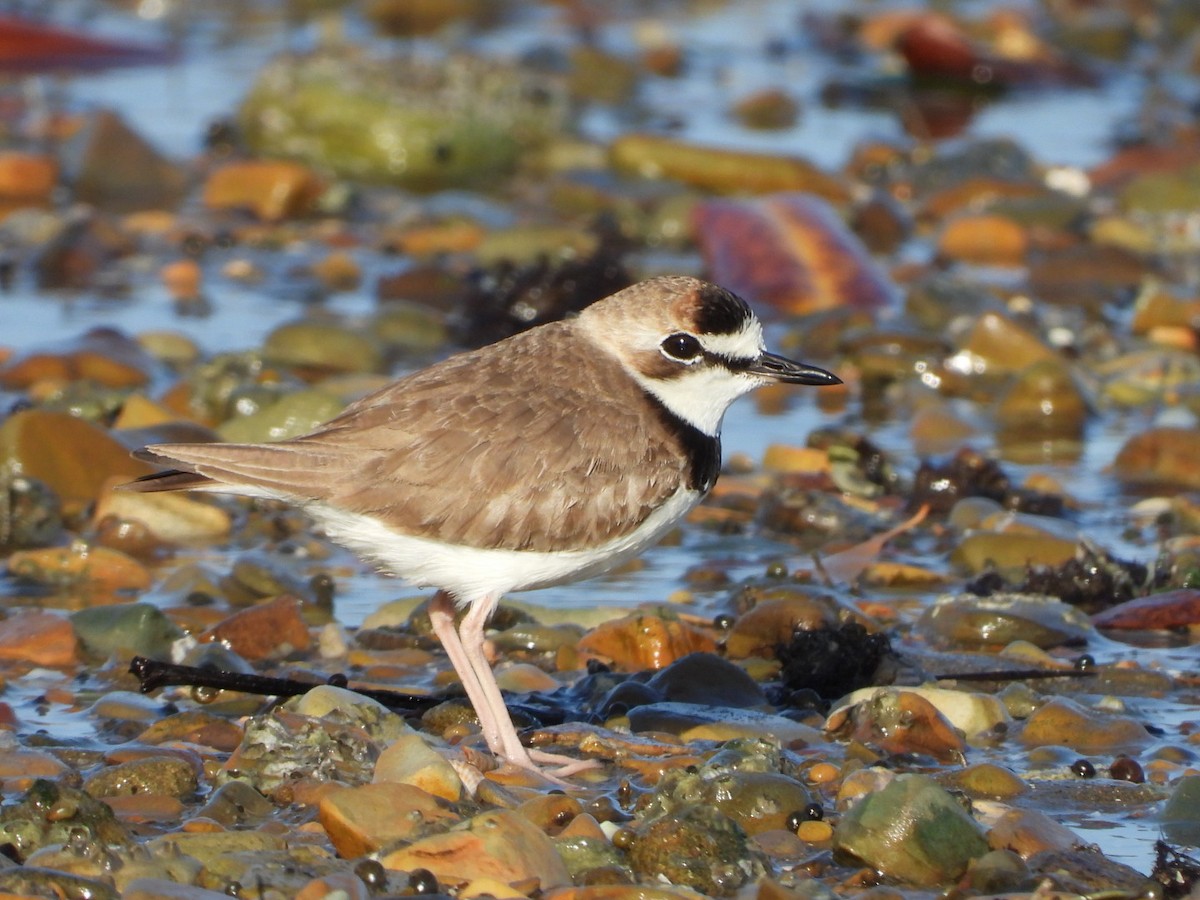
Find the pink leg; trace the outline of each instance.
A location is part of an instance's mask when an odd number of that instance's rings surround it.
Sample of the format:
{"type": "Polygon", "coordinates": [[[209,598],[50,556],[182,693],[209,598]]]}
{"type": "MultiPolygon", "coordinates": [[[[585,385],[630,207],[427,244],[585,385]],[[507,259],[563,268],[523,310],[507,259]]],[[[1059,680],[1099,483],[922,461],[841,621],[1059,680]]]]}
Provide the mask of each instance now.
{"type": "Polygon", "coordinates": [[[582,760],[536,751],[531,752],[522,745],[484,652],[484,627],[495,605],[487,597],[471,603],[458,631],[454,627],[454,607],[449,594],[440,590],[430,603],[431,625],[441,642],[480,720],[482,732],[491,751],[511,764],[533,771],[540,771],[534,761],[558,766],[554,774],[566,775],[598,766],[594,760],[582,760]]]}

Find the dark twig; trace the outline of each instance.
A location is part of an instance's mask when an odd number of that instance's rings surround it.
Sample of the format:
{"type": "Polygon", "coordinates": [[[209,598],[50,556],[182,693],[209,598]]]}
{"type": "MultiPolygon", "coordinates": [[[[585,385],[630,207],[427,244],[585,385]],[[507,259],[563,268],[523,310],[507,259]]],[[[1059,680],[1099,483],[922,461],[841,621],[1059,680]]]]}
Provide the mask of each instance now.
{"type": "MultiPolygon", "coordinates": [[[[168,663],[135,655],[130,666],[130,672],[139,679],[141,692],[147,693],[166,686],[203,687],[262,695],[288,697],[304,694],[322,683],[233,672],[209,667],[197,667],[168,663]]],[[[413,695],[394,691],[352,687],[344,675],[335,674],[324,683],[346,688],[380,703],[400,713],[418,713],[441,702],[443,698],[413,695]]]]}

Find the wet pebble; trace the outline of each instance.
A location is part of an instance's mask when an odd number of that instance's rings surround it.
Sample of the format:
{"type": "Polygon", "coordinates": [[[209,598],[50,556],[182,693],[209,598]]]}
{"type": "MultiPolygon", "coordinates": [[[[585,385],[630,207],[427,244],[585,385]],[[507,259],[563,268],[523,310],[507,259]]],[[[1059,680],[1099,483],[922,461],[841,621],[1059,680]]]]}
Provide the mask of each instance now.
{"type": "Polygon", "coordinates": [[[844,814],[834,830],[834,852],[840,856],[859,861],[892,879],[915,886],[935,887],[955,881],[966,871],[971,861],[984,855],[989,849],[982,830],[958,802],[926,775],[898,775],[883,789],[862,799],[844,814]]]}
{"type": "Polygon", "coordinates": [[[458,820],[445,803],[417,786],[390,781],[355,787],[338,787],[324,793],[319,804],[319,821],[340,855],[347,859],[354,859],[401,841],[413,841],[458,820]]]}
{"type": "Polygon", "coordinates": [[[1167,484],[1180,486],[1191,490],[1200,489],[1200,471],[1194,451],[1200,435],[1195,428],[1159,427],[1131,436],[1121,448],[1113,464],[1114,473],[1124,482],[1135,485],[1167,484]]]}
{"type": "Polygon", "coordinates": [[[422,734],[411,733],[396,738],[380,754],[374,768],[373,781],[377,783],[396,783],[408,785],[418,788],[432,796],[453,802],[459,800],[465,789],[459,775],[444,756],[433,749],[422,734]]]}
{"type": "Polygon", "coordinates": [[[308,649],[313,641],[307,625],[302,616],[300,600],[292,596],[283,595],[265,603],[235,612],[202,635],[200,640],[220,642],[247,660],[260,660],[282,658],[308,649]]]}
{"type": "Polygon", "coordinates": [[[149,472],[149,467],[132,459],[127,448],[98,426],[68,414],[32,409],[10,415],[0,427],[0,461],[20,472],[45,484],[61,499],[65,510],[76,511],[95,500],[108,480],[118,477],[128,480],[149,472]]]}
{"type": "Polygon", "coordinates": [[[688,887],[710,896],[730,896],[747,882],[765,873],[765,859],[749,842],[745,833],[735,822],[711,807],[703,805],[689,805],[671,814],[650,820],[637,829],[629,856],[634,872],[640,879],[661,880],[688,887]]]}
{"type": "Polygon", "coordinates": [[[1015,641],[1026,641],[1039,647],[1082,644],[1094,633],[1087,616],[1056,598],[1039,595],[1000,594],[985,598],[969,595],[943,596],[923,613],[917,623],[916,630],[935,646],[950,648],[971,648],[1000,647],[1015,641]]]}
{"type": "Polygon", "coordinates": [[[97,799],[134,795],[155,794],[180,799],[188,798],[198,790],[199,782],[195,766],[177,756],[165,755],[161,756],[149,756],[107,767],[92,775],[84,782],[83,789],[97,799]]]}
{"type": "Polygon", "coordinates": [[[1142,747],[1150,741],[1150,735],[1139,721],[1127,715],[1100,715],[1097,710],[1088,708],[1068,698],[1057,696],[1028,717],[1020,734],[1020,740],[1027,746],[1039,746],[1045,744],[1063,744],[1081,752],[1095,752],[1114,751],[1142,747]]]}
{"type": "Polygon", "coordinates": [[[69,667],[78,660],[78,646],[74,629],[68,619],[52,612],[35,609],[21,609],[0,620],[0,661],[50,667],[69,667]]]}
{"type": "Polygon", "coordinates": [[[386,868],[412,872],[417,869],[428,870],[441,881],[460,885],[478,878],[487,878],[509,884],[535,878],[544,891],[570,884],[570,875],[550,840],[544,833],[518,814],[508,811],[484,812],[468,820],[465,827],[445,834],[427,837],[385,855],[380,860],[386,868]]]}
{"type": "Polygon", "coordinates": [[[659,616],[639,613],[606,623],[593,629],[579,641],[578,648],[581,653],[602,657],[611,661],[619,670],[634,671],[646,669],[660,669],[691,652],[715,652],[716,641],[704,632],[682,621],[665,619],[659,616]]]}
{"type": "Polygon", "coordinates": [[[183,637],[183,631],[168,618],[160,608],[150,603],[139,602],[84,609],[71,615],[71,622],[81,646],[91,655],[103,658],[119,651],[147,656],[157,659],[170,658],[172,644],[183,637]]]}

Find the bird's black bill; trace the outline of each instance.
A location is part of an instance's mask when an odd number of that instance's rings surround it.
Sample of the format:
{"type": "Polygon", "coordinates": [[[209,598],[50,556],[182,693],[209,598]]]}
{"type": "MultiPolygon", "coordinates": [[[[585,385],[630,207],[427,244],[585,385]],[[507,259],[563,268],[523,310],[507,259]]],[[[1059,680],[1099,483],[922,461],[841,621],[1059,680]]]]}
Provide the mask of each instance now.
{"type": "Polygon", "coordinates": [[[820,386],[841,384],[842,380],[834,374],[819,368],[790,360],[778,355],[765,352],[744,370],[748,374],[755,375],[784,383],[820,386]]]}

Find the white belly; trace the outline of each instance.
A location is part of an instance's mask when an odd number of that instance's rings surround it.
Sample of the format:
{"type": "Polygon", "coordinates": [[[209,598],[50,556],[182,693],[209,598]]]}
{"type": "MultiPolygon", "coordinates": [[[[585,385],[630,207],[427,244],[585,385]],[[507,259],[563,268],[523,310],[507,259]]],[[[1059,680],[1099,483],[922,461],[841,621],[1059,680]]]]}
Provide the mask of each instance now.
{"type": "Polygon", "coordinates": [[[311,502],[301,504],[332,540],[415,586],[441,588],[453,594],[461,604],[515,590],[534,589],[593,577],[618,565],[651,546],[696,505],[703,495],[683,488],[650,515],[635,531],[592,548],[556,551],[518,551],[465,547],[396,532],[365,516],[311,502]]]}

